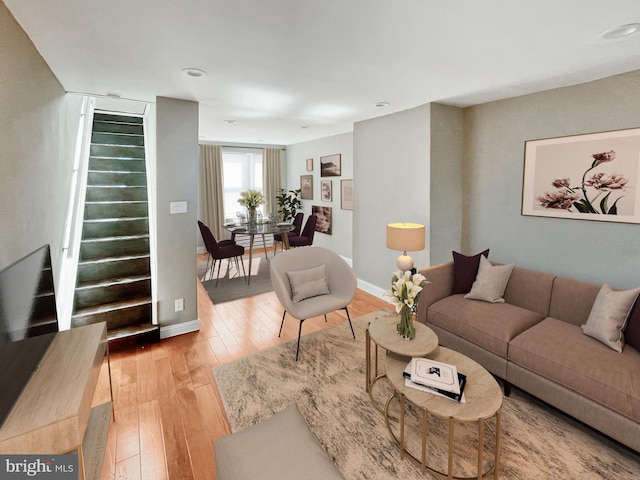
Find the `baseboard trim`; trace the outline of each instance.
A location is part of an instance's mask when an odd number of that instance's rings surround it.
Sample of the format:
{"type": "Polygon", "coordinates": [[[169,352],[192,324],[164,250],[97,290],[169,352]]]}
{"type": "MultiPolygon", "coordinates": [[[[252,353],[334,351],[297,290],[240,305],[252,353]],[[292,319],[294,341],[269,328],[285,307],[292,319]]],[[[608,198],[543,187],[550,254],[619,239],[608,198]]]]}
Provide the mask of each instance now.
{"type": "Polygon", "coordinates": [[[160,331],[160,338],[164,339],[184,334],[189,333],[195,332],[200,330],[200,323],[199,318],[191,321],[170,325],[165,326],[161,326],[160,331]]]}
{"type": "Polygon", "coordinates": [[[384,297],[385,290],[377,286],[363,280],[358,279],[358,288],[370,294],[382,299],[386,299],[388,297],[384,297]]]}

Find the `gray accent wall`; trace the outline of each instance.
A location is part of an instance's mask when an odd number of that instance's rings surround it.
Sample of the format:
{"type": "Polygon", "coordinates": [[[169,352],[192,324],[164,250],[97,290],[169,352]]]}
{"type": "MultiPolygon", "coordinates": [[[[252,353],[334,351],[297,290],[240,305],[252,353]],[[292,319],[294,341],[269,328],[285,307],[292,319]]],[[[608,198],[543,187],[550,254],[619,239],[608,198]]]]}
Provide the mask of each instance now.
{"type": "MultiPolygon", "coordinates": [[[[529,140],[640,127],[640,70],[596,81],[466,108],[464,112],[464,172],[463,249],[470,253],[476,253],[486,248],[491,248],[490,258],[502,262],[514,262],[521,266],[597,283],[608,282],[613,288],[631,288],[640,286],[640,225],[580,220],[524,216],[520,215],[524,157],[524,141],[529,140]]],[[[640,185],[630,185],[637,195],[640,185]]]]}
{"type": "Polygon", "coordinates": [[[44,244],[50,243],[55,280],[58,286],[66,214],[73,162],[75,141],[80,115],[82,97],[67,95],[59,82],[4,4],[0,2],[0,103],[0,161],[2,168],[0,179],[0,269],[5,267],[44,244]]]}
{"type": "Polygon", "coordinates": [[[197,275],[196,268],[197,228],[198,156],[198,103],[190,101],[161,97],[157,97],[156,102],[156,193],[157,222],[155,226],[157,238],[157,308],[159,324],[163,327],[188,322],[194,322],[192,326],[180,332],[198,330],[196,288],[197,275]],[[187,201],[188,209],[186,213],[170,214],[170,203],[174,201],[187,201]],[[184,311],[175,312],[174,300],[184,298],[184,311]]]}

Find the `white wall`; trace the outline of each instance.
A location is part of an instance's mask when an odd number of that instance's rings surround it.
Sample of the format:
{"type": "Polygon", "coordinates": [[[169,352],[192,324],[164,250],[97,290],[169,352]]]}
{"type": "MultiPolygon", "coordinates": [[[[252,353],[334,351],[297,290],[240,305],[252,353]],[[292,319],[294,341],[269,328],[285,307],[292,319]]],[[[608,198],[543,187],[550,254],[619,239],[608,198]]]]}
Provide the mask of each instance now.
{"type": "Polygon", "coordinates": [[[58,282],[66,213],[73,164],[73,152],[82,101],[81,97],[66,95],[64,90],[28,37],[9,12],[4,4],[0,2],[0,103],[0,136],[2,173],[0,179],[0,268],[8,265],[46,243],[50,243],[56,286],[58,282]]]}
{"type": "MultiPolygon", "coordinates": [[[[360,280],[385,290],[389,288],[393,273],[396,269],[396,259],[401,253],[386,248],[386,224],[394,222],[409,222],[425,224],[428,230],[430,223],[430,105],[419,107],[394,114],[356,123],[354,129],[354,242],[353,252],[354,266],[360,280]]],[[[418,268],[429,264],[429,246],[421,252],[409,252],[418,268]]]]}
{"type": "MultiPolygon", "coordinates": [[[[465,155],[464,210],[463,246],[471,254],[490,247],[490,258],[499,261],[513,261],[522,266],[597,283],[607,282],[615,288],[630,288],[640,286],[640,225],[578,220],[521,216],[524,142],[529,140],[621,129],[640,126],[640,70],[588,83],[490,103],[465,109],[464,116],[465,155]]],[[[640,185],[630,185],[630,191],[640,195],[640,185]]]]}
{"type": "Polygon", "coordinates": [[[162,337],[197,330],[199,326],[197,315],[196,286],[197,205],[198,179],[198,104],[195,102],[161,97],[156,99],[156,161],[157,253],[158,303],[157,308],[162,337]],[[171,214],[169,209],[171,201],[187,201],[188,209],[187,213],[171,214]],[[174,300],[184,298],[184,311],[174,312],[174,300]]]}
{"type": "Polygon", "coordinates": [[[327,206],[332,208],[332,235],[316,232],[314,236],[314,244],[334,251],[344,257],[349,259],[353,258],[353,211],[341,209],[340,197],[340,179],[353,179],[353,137],[352,133],[348,133],[293,145],[287,146],[286,183],[287,190],[300,188],[300,175],[313,175],[313,200],[302,200],[302,210],[305,214],[304,221],[311,215],[312,205],[327,206]],[[335,154],[341,154],[341,177],[321,177],[320,170],[320,157],[335,154]],[[332,202],[321,200],[320,180],[330,180],[332,184],[332,202]],[[313,158],[313,171],[306,171],[306,162],[307,158],[313,158]]]}

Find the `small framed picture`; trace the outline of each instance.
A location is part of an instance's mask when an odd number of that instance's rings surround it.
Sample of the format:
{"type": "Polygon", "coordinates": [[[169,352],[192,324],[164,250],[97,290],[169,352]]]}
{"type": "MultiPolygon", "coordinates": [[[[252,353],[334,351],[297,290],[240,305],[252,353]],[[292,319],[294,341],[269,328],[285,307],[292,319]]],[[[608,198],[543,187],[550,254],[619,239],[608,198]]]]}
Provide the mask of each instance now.
{"type": "Polygon", "coordinates": [[[313,158],[308,158],[310,159],[306,159],[306,170],[309,171],[313,171],[313,158]]]}
{"type": "Polygon", "coordinates": [[[313,200],[313,175],[300,175],[300,179],[301,199],[313,200]]]}
{"type": "Polygon", "coordinates": [[[321,200],[326,201],[331,201],[332,199],[332,184],[331,180],[322,180],[321,183],[321,200]]]}
{"type": "Polygon", "coordinates": [[[332,207],[329,207],[317,205],[312,205],[312,214],[317,216],[317,220],[315,228],[315,231],[329,235],[332,235],[332,207]]]}
{"type": "Polygon", "coordinates": [[[320,157],[321,177],[332,176],[341,176],[341,153],[332,155],[320,157]]]}
{"type": "Polygon", "coordinates": [[[346,210],[353,210],[353,179],[346,179],[340,181],[341,197],[341,209],[346,210]]]}

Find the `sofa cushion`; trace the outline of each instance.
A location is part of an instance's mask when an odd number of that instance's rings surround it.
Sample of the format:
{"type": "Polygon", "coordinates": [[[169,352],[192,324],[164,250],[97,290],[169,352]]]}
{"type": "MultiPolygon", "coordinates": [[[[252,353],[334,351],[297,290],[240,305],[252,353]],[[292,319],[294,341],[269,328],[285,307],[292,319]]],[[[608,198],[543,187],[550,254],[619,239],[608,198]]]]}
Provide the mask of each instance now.
{"type": "Polygon", "coordinates": [[[602,285],[600,285],[563,277],[557,277],[554,282],[548,317],[555,318],[580,326],[587,321],[596,297],[602,285]]]}
{"type": "Polygon", "coordinates": [[[492,265],[489,260],[482,256],[481,257],[477,276],[469,293],[465,295],[465,298],[479,300],[494,303],[504,303],[503,295],[511,274],[514,267],[513,263],[505,265],[492,265]]]}
{"type": "Polygon", "coordinates": [[[539,313],[545,317],[549,316],[549,305],[551,300],[552,290],[556,276],[552,274],[544,273],[515,266],[512,272],[503,297],[506,302],[539,313]]]}
{"type": "Polygon", "coordinates": [[[630,345],[637,350],[640,351],[640,295],[636,300],[635,304],[629,317],[626,328],[624,332],[625,340],[626,345],[630,345]]]}
{"type": "Polygon", "coordinates": [[[476,278],[479,266],[480,259],[481,255],[488,259],[489,249],[486,250],[473,256],[466,256],[457,252],[453,251],[454,275],[455,281],[452,294],[467,293],[471,290],[472,285],[476,278]]]}
{"type": "Polygon", "coordinates": [[[608,284],[604,284],[601,288],[598,294],[586,323],[581,327],[584,334],[588,335],[600,341],[607,346],[618,352],[621,352],[624,344],[623,330],[632,307],[638,295],[639,289],[620,291],[613,290],[608,284]]]}
{"type": "Polygon", "coordinates": [[[547,318],[516,337],[509,345],[509,361],[553,381],[638,422],[640,418],[640,353],[636,349],[627,348],[620,354],[592,338],[583,334],[579,326],[553,318],[547,318]]]}
{"type": "Polygon", "coordinates": [[[462,293],[444,298],[432,304],[427,311],[427,321],[441,328],[459,336],[489,351],[506,359],[508,342],[530,327],[541,321],[545,316],[507,303],[496,304],[465,299],[462,293]]]}

